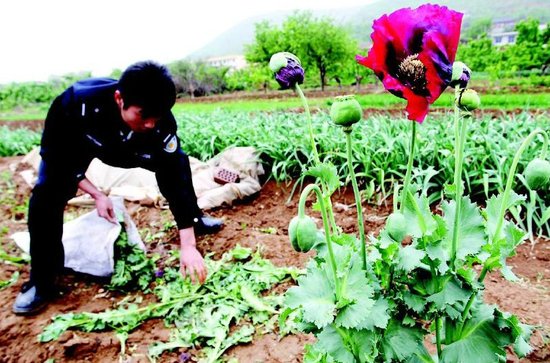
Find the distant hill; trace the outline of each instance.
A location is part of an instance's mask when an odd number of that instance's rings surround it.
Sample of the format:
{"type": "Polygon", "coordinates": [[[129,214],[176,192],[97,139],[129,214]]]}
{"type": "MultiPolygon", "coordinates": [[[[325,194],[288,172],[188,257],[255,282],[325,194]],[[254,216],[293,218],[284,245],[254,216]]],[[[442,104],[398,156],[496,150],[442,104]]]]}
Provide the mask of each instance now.
{"type": "MultiPolygon", "coordinates": [[[[530,17],[538,19],[543,23],[550,22],[550,2],[546,0],[441,0],[436,3],[464,13],[463,30],[467,28],[475,19],[490,18],[494,21],[505,20],[520,20],[530,17]]],[[[360,43],[368,42],[370,38],[372,21],[382,15],[404,7],[416,7],[427,2],[412,0],[379,0],[374,3],[362,6],[311,11],[317,17],[327,16],[333,18],[337,24],[349,26],[360,43]]],[[[266,20],[273,24],[280,24],[294,11],[281,11],[251,18],[237,24],[200,49],[188,55],[187,59],[202,59],[210,57],[237,54],[244,54],[244,44],[250,44],[254,39],[255,24],[261,21],[266,20]]]]}

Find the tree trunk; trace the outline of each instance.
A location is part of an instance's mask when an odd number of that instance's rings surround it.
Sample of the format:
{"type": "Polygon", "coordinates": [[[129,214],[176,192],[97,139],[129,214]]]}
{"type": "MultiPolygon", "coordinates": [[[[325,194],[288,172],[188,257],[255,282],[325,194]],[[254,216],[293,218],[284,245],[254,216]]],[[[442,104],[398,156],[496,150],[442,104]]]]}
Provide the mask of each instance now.
{"type": "Polygon", "coordinates": [[[192,82],[189,82],[188,85],[188,91],[192,99],[196,98],[195,97],[195,88],[192,82]]]}
{"type": "Polygon", "coordinates": [[[342,88],[342,85],[341,80],[338,76],[335,76],[334,78],[338,85],[338,87],[341,91],[342,88]]]}
{"type": "Polygon", "coordinates": [[[360,90],[361,82],[363,78],[363,77],[357,74],[355,75],[356,83],[356,91],[359,92],[360,90]]]}

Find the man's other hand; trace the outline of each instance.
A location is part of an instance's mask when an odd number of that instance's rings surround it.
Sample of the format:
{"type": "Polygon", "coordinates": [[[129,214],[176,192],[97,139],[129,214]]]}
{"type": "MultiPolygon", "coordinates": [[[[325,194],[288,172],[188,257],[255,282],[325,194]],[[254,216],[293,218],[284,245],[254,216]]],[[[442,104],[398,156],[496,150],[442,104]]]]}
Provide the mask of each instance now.
{"type": "Polygon", "coordinates": [[[206,281],[207,271],[204,260],[202,256],[195,246],[188,244],[182,244],[180,252],[180,271],[185,279],[188,275],[193,283],[198,282],[202,284],[206,281]]]}

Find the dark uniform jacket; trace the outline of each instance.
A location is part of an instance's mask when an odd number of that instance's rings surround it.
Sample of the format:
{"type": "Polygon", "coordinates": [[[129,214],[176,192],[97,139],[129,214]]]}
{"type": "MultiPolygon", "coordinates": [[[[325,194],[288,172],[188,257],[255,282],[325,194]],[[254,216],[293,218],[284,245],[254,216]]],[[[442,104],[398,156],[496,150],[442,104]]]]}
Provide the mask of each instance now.
{"type": "MultiPolygon", "coordinates": [[[[161,193],[167,199],[179,228],[191,227],[201,213],[196,204],[196,197],[193,189],[188,156],[181,151],[175,119],[170,111],[163,116],[152,131],[144,133],[134,133],[123,121],[117,104],[114,98],[114,94],[117,87],[117,81],[109,78],[95,78],[77,82],[57,98],[53,103],[46,118],[40,153],[45,164],[50,166],[50,170],[63,170],[62,175],[70,183],[77,183],[84,178],[84,174],[92,159],[96,157],[108,165],[126,168],[142,167],[155,172],[161,193]]],[[[39,180],[48,176],[41,173],[39,180]]]]}

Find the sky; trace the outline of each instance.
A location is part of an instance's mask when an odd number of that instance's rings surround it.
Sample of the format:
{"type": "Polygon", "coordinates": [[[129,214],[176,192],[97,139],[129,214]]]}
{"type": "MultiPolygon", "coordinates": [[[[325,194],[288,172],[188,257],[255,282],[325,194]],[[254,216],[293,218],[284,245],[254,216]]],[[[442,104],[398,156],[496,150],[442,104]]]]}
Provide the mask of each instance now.
{"type": "Polygon", "coordinates": [[[115,68],[122,69],[134,62],[148,59],[163,63],[168,63],[185,57],[240,22],[251,17],[281,10],[329,9],[369,4],[375,0],[201,0],[197,1],[173,0],[4,0],[0,2],[0,85],[11,82],[46,81],[52,76],[91,70],[93,76],[108,76],[115,68]]]}

